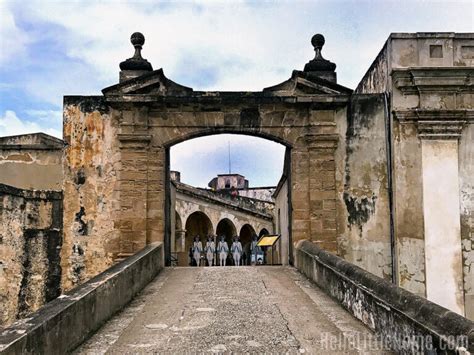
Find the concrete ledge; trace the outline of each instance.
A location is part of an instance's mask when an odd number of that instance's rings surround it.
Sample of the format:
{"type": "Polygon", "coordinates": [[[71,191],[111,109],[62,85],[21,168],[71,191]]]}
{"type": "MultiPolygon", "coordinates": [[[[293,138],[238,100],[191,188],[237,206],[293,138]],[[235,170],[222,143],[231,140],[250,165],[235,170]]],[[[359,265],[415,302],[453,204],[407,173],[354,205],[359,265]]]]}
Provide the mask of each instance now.
{"type": "Polygon", "coordinates": [[[370,328],[393,350],[402,353],[428,353],[432,354],[447,353],[466,353],[474,351],[474,322],[431,302],[424,298],[417,296],[378,277],[328,252],[321,249],[315,244],[306,240],[299,242],[295,249],[295,264],[298,269],[328,294],[335,299],[346,309],[370,328]]]}
{"type": "Polygon", "coordinates": [[[0,333],[0,354],[36,353],[47,354],[63,354],[71,351],[83,342],[107,320],[123,307],[157,275],[164,265],[163,248],[161,243],[155,243],[147,246],[139,252],[117,264],[83,284],[47,304],[29,317],[15,322],[11,327],[3,329],[0,333]]]}

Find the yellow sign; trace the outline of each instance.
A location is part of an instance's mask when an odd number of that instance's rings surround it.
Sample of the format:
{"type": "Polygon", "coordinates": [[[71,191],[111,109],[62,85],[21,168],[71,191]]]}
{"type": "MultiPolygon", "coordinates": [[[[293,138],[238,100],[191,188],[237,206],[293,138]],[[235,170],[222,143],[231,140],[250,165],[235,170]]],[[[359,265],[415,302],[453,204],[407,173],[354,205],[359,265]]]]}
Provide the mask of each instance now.
{"type": "Polygon", "coordinates": [[[273,246],[279,238],[281,236],[277,235],[265,235],[261,237],[257,243],[257,246],[262,247],[264,247],[273,246]]]}

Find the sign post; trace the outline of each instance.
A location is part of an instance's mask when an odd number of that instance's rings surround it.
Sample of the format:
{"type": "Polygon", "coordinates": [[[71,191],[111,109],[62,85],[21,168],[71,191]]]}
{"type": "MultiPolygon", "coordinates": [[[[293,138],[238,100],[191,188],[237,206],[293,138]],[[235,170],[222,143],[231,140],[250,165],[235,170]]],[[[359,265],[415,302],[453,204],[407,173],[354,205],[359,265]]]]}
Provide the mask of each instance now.
{"type": "MultiPolygon", "coordinates": [[[[266,249],[264,248],[271,247],[272,255],[272,265],[274,265],[274,254],[273,254],[275,242],[276,243],[280,237],[280,235],[265,235],[261,236],[257,243],[257,246],[262,248],[266,251],[266,249]]],[[[264,255],[266,255],[265,251],[264,255]]]]}

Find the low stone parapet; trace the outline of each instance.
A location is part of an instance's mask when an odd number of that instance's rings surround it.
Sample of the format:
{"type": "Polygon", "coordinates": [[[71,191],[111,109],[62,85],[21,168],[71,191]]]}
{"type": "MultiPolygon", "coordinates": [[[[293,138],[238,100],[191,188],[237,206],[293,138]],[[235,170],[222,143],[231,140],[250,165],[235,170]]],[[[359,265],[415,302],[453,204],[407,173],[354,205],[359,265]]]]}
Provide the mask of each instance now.
{"type": "Polygon", "coordinates": [[[299,242],[295,249],[295,265],[304,274],[313,281],[324,291],[339,302],[348,311],[374,331],[380,346],[401,353],[417,353],[444,354],[448,353],[467,354],[474,350],[474,322],[457,314],[426,299],[413,294],[346,261],[320,248],[316,244],[304,240],[299,242]]]}
{"type": "Polygon", "coordinates": [[[0,354],[40,353],[47,354],[63,354],[71,351],[84,341],[106,321],[127,304],[157,275],[164,265],[163,248],[161,243],[152,243],[132,256],[124,260],[67,293],[50,302],[29,317],[16,322],[11,326],[0,331],[0,354]]]}

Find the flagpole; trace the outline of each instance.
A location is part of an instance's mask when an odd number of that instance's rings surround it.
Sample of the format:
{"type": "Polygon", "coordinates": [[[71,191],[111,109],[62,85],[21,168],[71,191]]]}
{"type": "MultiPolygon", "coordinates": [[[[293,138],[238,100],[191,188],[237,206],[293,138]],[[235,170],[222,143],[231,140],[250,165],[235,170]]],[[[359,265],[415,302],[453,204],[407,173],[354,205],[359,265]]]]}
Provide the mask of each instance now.
{"type": "Polygon", "coordinates": [[[229,174],[231,174],[231,161],[230,146],[230,141],[228,141],[228,152],[229,168],[229,174]]]}

